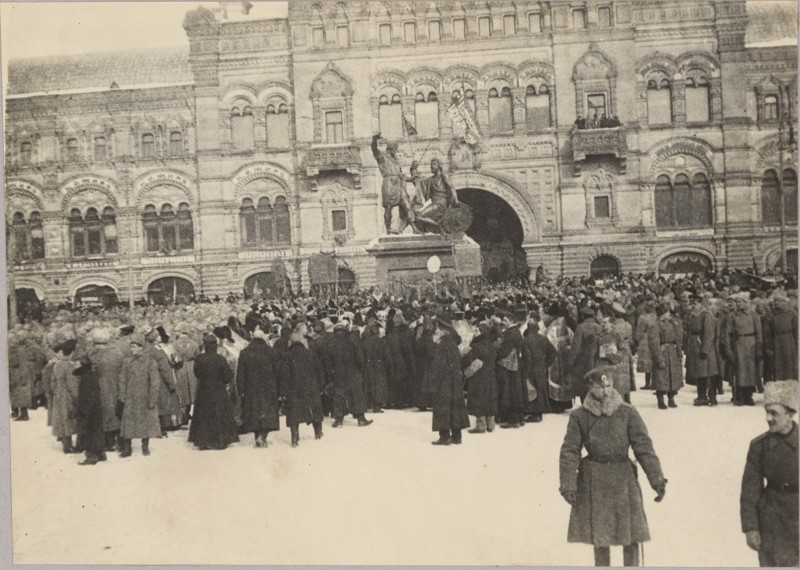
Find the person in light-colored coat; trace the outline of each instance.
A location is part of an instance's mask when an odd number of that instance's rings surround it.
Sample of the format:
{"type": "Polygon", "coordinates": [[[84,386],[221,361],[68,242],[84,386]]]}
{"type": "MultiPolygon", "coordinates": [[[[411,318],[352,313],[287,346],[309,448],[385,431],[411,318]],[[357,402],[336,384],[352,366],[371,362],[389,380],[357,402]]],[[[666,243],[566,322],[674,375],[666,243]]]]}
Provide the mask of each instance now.
{"type": "Polygon", "coordinates": [[[655,309],[658,319],[655,325],[649,328],[647,340],[652,364],[652,383],[656,393],[659,409],[675,408],[677,405],[674,398],[678,391],[683,385],[682,354],[681,342],[682,332],[680,326],[673,318],[665,304],[661,304],[655,309]],[[668,404],[663,403],[665,394],[668,399],[668,404]]]}
{"type": "Polygon", "coordinates": [[[77,414],[79,379],[71,374],[78,365],[70,359],[77,345],[75,340],[69,339],[56,347],[57,359],[53,367],[52,385],[53,383],[52,422],[53,434],[62,444],[64,453],[76,453],[71,437],[78,433],[77,414]]]}
{"type": "Polygon", "coordinates": [[[149,455],[149,438],[161,437],[158,402],[161,377],[156,363],[148,351],[143,350],[144,341],[134,338],[130,343],[131,355],[124,363],[120,374],[119,391],[118,416],[121,420],[120,433],[122,444],[121,457],[129,457],[132,453],[131,440],[135,438],[142,440],[142,455],[149,455]]]}

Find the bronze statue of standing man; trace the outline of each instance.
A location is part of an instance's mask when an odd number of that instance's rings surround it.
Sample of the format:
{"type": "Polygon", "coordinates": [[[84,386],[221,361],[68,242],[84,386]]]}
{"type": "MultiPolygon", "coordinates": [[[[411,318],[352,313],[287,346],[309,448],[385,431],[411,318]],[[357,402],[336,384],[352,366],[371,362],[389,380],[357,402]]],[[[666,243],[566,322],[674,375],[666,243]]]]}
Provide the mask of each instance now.
{"type": "Polygon", "coordinates": [[[390,141],[386,146],[386,152],[381,152],[378,147],[378,141],[380,137],[380,133],[373,135],[371,146],[372,151],[382,176],[382,203],[384,210],[384,222],[387,233],[399,234],[410,224],[414,222],[415,216],[405,189],[406,184],[397,155],[398,144],[390,141]],[[396,205],[400,209],[400,221],[397,229],[392,229],[392,210],[396,205]]]}

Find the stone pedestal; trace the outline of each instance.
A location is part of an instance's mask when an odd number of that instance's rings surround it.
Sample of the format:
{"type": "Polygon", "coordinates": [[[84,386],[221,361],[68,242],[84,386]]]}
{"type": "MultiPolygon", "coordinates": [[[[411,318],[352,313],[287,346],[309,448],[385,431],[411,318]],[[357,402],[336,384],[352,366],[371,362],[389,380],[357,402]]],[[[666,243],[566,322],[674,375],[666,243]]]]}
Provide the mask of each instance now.
{"type": "Polygon", "coordinates": [[[480,248],[476,242],[467,236],[462,236],[455,238],[432,234],[412,235],[389,235],[378,237],[371,242],[366,251],[375,258],[376,276],[377,286],[385,290],[391,289],[393,285],[402,284],[406,286],[415,286],[431,282],[435,278],[427,269],[428,259],[435,254],[441,260],[441,269],[435,276],[436,281],[441,282],[466,277],[481,277],[482,271],[480,248]]]}

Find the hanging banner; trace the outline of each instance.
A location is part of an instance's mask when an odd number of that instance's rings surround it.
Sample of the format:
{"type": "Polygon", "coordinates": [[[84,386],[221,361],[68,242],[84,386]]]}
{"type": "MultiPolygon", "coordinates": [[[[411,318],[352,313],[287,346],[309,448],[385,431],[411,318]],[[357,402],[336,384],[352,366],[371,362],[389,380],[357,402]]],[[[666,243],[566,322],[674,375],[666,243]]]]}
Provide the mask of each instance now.
{"type": "Polygon", "coordinates": [[[308,271],[311,285],[334,284],[338,282],[338,270],[337,261],[333,254],[327,253],[320,253],[310,257],[308,271]]]}
{"type": "Polygon", "coordinates": [[[454,96],[451,104],[448,108],[448,113],[455,131],[462,135],[468,144],[473,145],[478,142],[479,134],[477,125],[471,111],[466,103],[463,90],[454,96]]]}

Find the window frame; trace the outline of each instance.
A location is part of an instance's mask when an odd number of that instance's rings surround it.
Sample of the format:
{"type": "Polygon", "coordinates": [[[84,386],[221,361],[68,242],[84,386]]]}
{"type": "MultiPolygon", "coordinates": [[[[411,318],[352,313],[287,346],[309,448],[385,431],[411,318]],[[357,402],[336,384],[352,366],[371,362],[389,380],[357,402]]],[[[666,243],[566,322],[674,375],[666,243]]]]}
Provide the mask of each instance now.
{"type": "Polygon", "coordinates": [[[325,128],[324,131],[325,135],[324,142],[326,144],[342,144],[346,143],[344,129],[344,109],[338,108],[333,109],[323,109],[323,123],[325,128]],[[339,124],[341,140],[335,141],[330,140],[330,126],[339,124]],[[336,114],[339,114],[340,120],[338,123],[330,123],[328,117],[336,114]]]}
{"type": "Polygon", "coordinates": [[[380,23],[378,27],[378,43],[382,46],[392,46],[392,27],[391,23],[380,23]],[[384,36],[384,31],[389,31],[385,38],[384,36]]]}
{"type": "Polygon", "coordinates": [[[140,217],[144,235],[144,254],[177,253],[182,253],[194,251],[194,221],[190,205],[182,201],[175,209],[171,203],[164,203],[159,210],[151,203],[146,205],[140,217]],[[181,227],[185,227],[191,223],[192,233],[192,240],[191,247],[183,247],[181,231],[181,227]],[[156,248],[150,248],[151,232],[155,230],[157,241],[156,248]],[[175,247],[164,248],[169,244],[167,238],[168,232],[174,240],[175,247]],[[181,211],[184,217],[178,216],[181,211]],[[187,205],[185,209],[181,209],[183,205],[187,205]]]}
{"type": "Polygon", "coordinates": [[[417,29],[416,22],[412,21],[404,21],[403,24],[403,40],[405,44],[413,44],[417,43],[417,29]],[[409,39],[409,30],[413,31],[413,35],[412,39],[409,39]]]}
{"type": "Polygon", "coordinates": [[[97,208],[91,207],[84,213],[77,208],[72,208],[67,218],[69,237],[69,253],[70,259],[99,259],[118,254],[118,238],[116,232],[117,228],[116,213],[112,206],[104,206],[102,216],[97,208]],[[99,252],[91,252],[91,235],[98,235],[99,252]],[[79,234],[83,253],[77,255],[75,247],[79,234]],[[111,233],[106,229],[110,226],[114,226],[113,239],[107,235],[111,233]],[[87,219],[91,210],[95,213],[93,219],[87,219]],[[106,216],[110,210],[111,218],[106,216]],[[79,217],[73,216],[76,211],[79,217]]]}
{"type": "Polygon", "coordinates": [[[541,12],[531,12],[527,14],[528,20],[528,33],[541,33],[543,29],[542,14],[541,12]],[[536,29],[530,24],[534,21],[538,22],[537,23],[536,29]]]}
{"type": "Polygon", "coordinates": [[[492,33],[492,18],[489,16],[480,16],[477,18],[478,32],[478,37],[486,38],[491,37],[492,33]],[[486,28],[487,32],[483,35],[481,25],[482,22],[486,22],[487,24],[486,28]]]}
{"type": "Polygon", "coordinates": [[[440,19],[427,20],[428,26],[428,42],[440,42],[442,39],[442,23],[440,19]],[[431,37],[435,34],[430,33],[434,24],[437,31],[436,36],[436,38],[431,37]]]}
{"type": "Polygon", "coordinates": [[[32,165],[33,160],[33,146],[31,141],[22,141],[20,144],[20,164],[24,166],[32,165]]]}
{"type": "Polygon", "coordinates": [[[507,13],[502,15],[503,28],[503,32],[504,36],[512,36],[517,35],[518,31],[518,26],[516,14],[511,13],[507,13]],[[509,33],[506,25],[509,20],[509,17],[512,24],[512,31],[513,32],[509,33]]]}
{"type": "Polygon", "coordinates": [[[453,32],[453,40],[461,40],[466,39],[467,34],[466,19],[467,18],[462,17],[458,18],[453,18],[451,21],[453,32]],[[460,30],[457,34],[456,30],[460,30]],[[458,21],[458,25],[456,24],[458,21]]]}
{"type": "Polygon", "coordinates": [[[153,133],[148,132],[142,134],[140,138],[141,158],[146,159],[152,159],[156,158],[155,143],[155,137],[153,133]]]}

